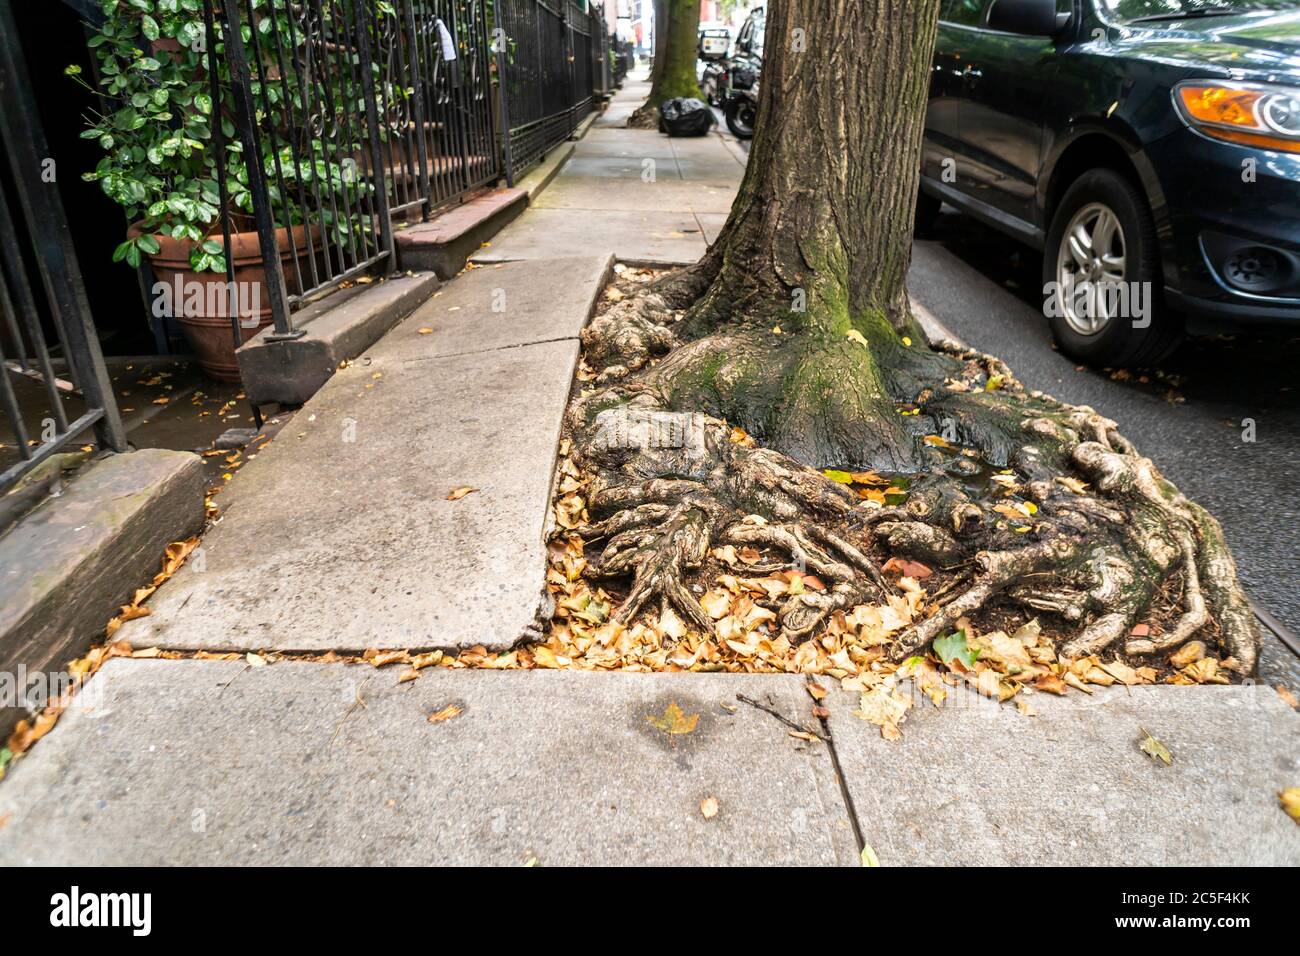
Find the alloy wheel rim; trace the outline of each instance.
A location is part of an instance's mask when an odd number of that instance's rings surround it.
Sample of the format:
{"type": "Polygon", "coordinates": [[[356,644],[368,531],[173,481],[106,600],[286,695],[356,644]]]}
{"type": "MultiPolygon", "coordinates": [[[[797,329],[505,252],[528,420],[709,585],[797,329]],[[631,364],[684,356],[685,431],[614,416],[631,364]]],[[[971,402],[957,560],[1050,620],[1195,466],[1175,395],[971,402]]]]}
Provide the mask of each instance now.
{"type": "Polygon", "coordinates": [[[1084,336],[1094,336],[1104,330],[1115,317],[1115,304],[1123,302],[1126,264],[1126,241],[1118,216],[1105,203],[1093,202],[1075,212],[1063,234],[1058,251],[1055,294],[1058,308],[1072,330],[1084,336]]]}

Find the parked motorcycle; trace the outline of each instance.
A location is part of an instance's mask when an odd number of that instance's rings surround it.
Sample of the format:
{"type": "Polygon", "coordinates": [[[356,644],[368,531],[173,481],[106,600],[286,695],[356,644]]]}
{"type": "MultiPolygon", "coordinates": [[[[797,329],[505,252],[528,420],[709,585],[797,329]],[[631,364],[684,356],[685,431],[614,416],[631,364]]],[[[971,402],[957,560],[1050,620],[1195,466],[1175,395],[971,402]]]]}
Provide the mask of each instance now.
{"type": "Polygon", "coordinates": [[[701,80],[701,88],[708,103],[716,107],[722,107],[728,97],[730,85],[729,81],[730,69],[728,60],[705,62],[701,80]]]}
{"type": "Polygon", "coordinates": [[[734,56],[731,62],[728,80],[729,88],[723,107],[725,119],[731,132],[740,139],[753,138],[758,108],[758,85],[761,68],[765,30],[765,11],[761,6],[751,12],[737,36],[734,56]]]}
{"type": "Polygon", "coordinates": [[[729,95],[724,107],[724,116],[729,129],[738,139],[750,139],[754,136],[758,107],[758,84],[757,80],[745,89],[733,89],[729,95]]]}

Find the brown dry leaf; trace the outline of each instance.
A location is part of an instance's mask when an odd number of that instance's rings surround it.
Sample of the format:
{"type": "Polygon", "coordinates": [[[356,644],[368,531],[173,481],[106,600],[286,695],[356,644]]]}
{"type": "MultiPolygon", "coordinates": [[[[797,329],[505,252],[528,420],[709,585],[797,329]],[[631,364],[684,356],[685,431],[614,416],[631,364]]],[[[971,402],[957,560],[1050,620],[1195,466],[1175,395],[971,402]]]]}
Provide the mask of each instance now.
{"type": "Polygon", "coordinates": [[[433,333],[433,328],[425,326],[427,327],[420,327],[418,330],[418,334],[423,335],[427,335],[433,333]]]}
{"type": "Polygon", "coordinates": [[[709,796],[702,801],[700,805],[700,811],[705,820],[709,820],[715,817],[719,810],[718,800],[714,796],[709,796]]]}
{"type": "Polygon", "coordinates": [[[689,734],[695,730],[699,719],[700,714],[686,715],[676,702],[672,701],[666,708],[662,716],[647,716],[645,720],[669,735],[689,734]]]}
{"type": "Polygon", "coordinates": [[[902,739],[898,724],[904,720],[911,703],[910,698],[897,696],[881,685],[861,694],[859,709],[852,712],[853,715],[880,726],[882,737],[888,740],[902,739]]]}
{"type": "Polygon", "coordinates": [[[1290,787],[1279,791],[1278,796],[1281,807],[1293,820],[1300,824],[1300,787],[1290,787]]]}
{"type": "Polygon", "coordinates": [[[1195,661],[1179,672],[1199,684],[1211,683],[1218,684],[1230,684],[1229,678],[1219,672],[1220,662],[1214,658],[1207,657],[1195,661]]]}
{"type": "Polygon", "coordinates": [[[806,731],[789,730],[789,736],[811,742],[816,742],[820,739],[816,735],[806,731]]]}
{"type": "MultiPolygon", "coordinates": [[[[161,571],[152,579],[152,586],[155,588],[172,576],[198,544],[200,538],[196,535],[185,540],[171,543],[166,547],[161,571]]],[[[142,599],[137,591],[135,603],[142,599]]]]}
{"type": "Polygon", "coordinates": [[[824,700],[828,693],[827,689],[815,681],[810,679],[805,685],[806,690],[814,700],[819,701],[824,700]]]}
{"type": "Polygon", "coordinates": [[[407,651],[403,650],[379,652],[371,654],[368,650],[366,655],[362,656],[377,668],[385,666],[392,663],[401,662],[409,662],[409,655],[407,651]]]}
{"type": "Polygon", "coordinates": [[[433,713],[429,716],[427,722],[432,723],[437,723],[446,721],[456,717],[462,713],[462,709],[455,704],[449,704],[440,710],[433,713]]]}
{"type": "Polygon", "coordinates": [[[1016,702],[1017,709],[1023,716],[1030,717],[1035,717],[1039,715],[1034,707],[1026,701],[1022,699],[1016,702]]]}
{"type": "Polygon", "coordinates": [[[138,650],[133,650],[131,656],[134,659],[150,659],[159,657],[161,653],[161,649],[157,647],[151,647],[138,650]]]}
{"type": "Polygon", "coordinates": [[[919,562],[892,557],[881,566],[881,572],[888,574],[894,574],[915,579],[922,579],[932,575],[931,568],[919,562]]]}
{"type": "Polygon", "coordinates": [[[1276,685],[1275,690],[1280,697],[1293,709],[1300,709],[1300,702],[1293,693],[1283,685],[1276,685]]]}
{"type": "Polygon", "coordinates": [[[453,501],[459,500],[469,494],[479,490],[480,489],[470,486],[460,486],[450,490],[446,497],[446,500],[453,501]]]}
{"type": "Polygon", "coordinates": [[[1064,681],[1058,675],[1048,675],[1038,679],[1034,685],[1035,689],[1062,696],[1068,694],[1068,689],[1064,681]]]}
{"type": "Polygon", "coordinates": [[[414,667],[409,667],[401,672],[398,679],[398,684],[409,682],[418,679],[420,675],[418,669],[414,667]]]}
{"type": "Polygon", "coordinates": [[[1170,664],[1176,668],[1182,669],[1205,658],[1207,648],[1204,642],[1197,640],[1192,640],[1183,645],[1170,657],[1170,664]]]}

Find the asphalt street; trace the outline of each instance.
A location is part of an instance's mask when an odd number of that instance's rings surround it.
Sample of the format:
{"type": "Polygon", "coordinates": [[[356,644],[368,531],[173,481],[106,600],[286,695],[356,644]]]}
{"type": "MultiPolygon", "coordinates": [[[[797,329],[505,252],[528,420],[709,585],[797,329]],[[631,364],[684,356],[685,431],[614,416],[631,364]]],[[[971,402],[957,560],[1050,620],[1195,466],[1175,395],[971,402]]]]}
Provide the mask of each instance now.
{"type": "MultiPolygon", "coordinates": [[[[1023,382],[1071,403],[1088,405],[1118,422],[1123,433],[1191,498],[1208,508],[1225,527],[1247,593],[1294,633],[1300,632],[1300,473],[1300,327],[1293,337],[1248,335],[1191,340],[1157,369],[1125,375],[1081,367],[1055,350],[1042,309],[1038,253],[946,208],[932,234],[914,244],[909,293],[969,345],[1003,358],[1023,382]],[[1243,440],[1247,419],[1254,421],[1254,442],[1243,440]]],[[[1300,660],[1266,630],[1259,678],[1300,690],[1300,660]]]]}

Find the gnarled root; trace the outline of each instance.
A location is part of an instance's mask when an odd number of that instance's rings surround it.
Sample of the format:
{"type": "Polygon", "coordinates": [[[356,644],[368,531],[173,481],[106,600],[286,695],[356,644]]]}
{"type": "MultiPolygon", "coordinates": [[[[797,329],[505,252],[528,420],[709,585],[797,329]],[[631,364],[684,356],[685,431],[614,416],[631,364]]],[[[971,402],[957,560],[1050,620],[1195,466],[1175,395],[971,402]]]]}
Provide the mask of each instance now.
{"type": "MultiPolygon", "coordinates": [[[[1259,636],[1220,528],[1205,511],[1188,501],[1101,414],[1025,391],[997,359],[954,347],[916,359],[898,358],[902,371],[857,391],[832,379],[870,375],[872,369],[838,343],[790,346],[780,330],[755,327],[701,332],[701,313],[679,325],[680,311],[710,279],[704,262],[698,269],[617,303],[583,332],[585,355],[605,389],[586,393],[569,411],[576,460],[593,479],[586,498],[593,522],[580,533],[603,546],[588,573],[631,579],[631,590],[615,617],[624,624],[649,607],[672,608],[692,627],[711,635],[714,626],[688,579],[720,544],[758,550],[753,574],[791,568],[815,575],[825,586],[789,596],[776,612],[783,635],[794,641],[814,636],[831,614],[864,603],[882,603],[893,593],[873,554],[913,559],[946,574],[946,583],[929,596],[930,614],[898,634],[888,653],[899,661],[994,603],[1022,605],[1079,625],[1059,653],[1074,659],[1120,646],[1130,656],[1171,651],[1199,633],[1219,637],[1227,666],[1248,675],[1257,663],[1259,636]],[[855,435],[853,421],[891,419],[877,430],[914,470],[904,504],[880,507],[774,448],[762,448],[718,418],[664,410],[684,394],[686,407],[698,408],[701,399],[726,408],[725,395],[752,374],[759,385],[786,375],[796,394],[769,394],[755,408],[760,428],[764,408],[827,418],[826,434],[855,435]],[[1132,633],[1158,606],[1163,621],[1173,601],[1178,611],[1165,630],[1150,636],[1132,633]],[[953,431],[956,440],[933,441],[931,431],[953,431]],[[675,349],[673,357],[647,368],[658,356],[675,349]],[[894,403],[912,406],[900,417],[894,403]]],[[[777,442],[820,448],[811,431],[793,437],[773,427],[777,442]]]]}

